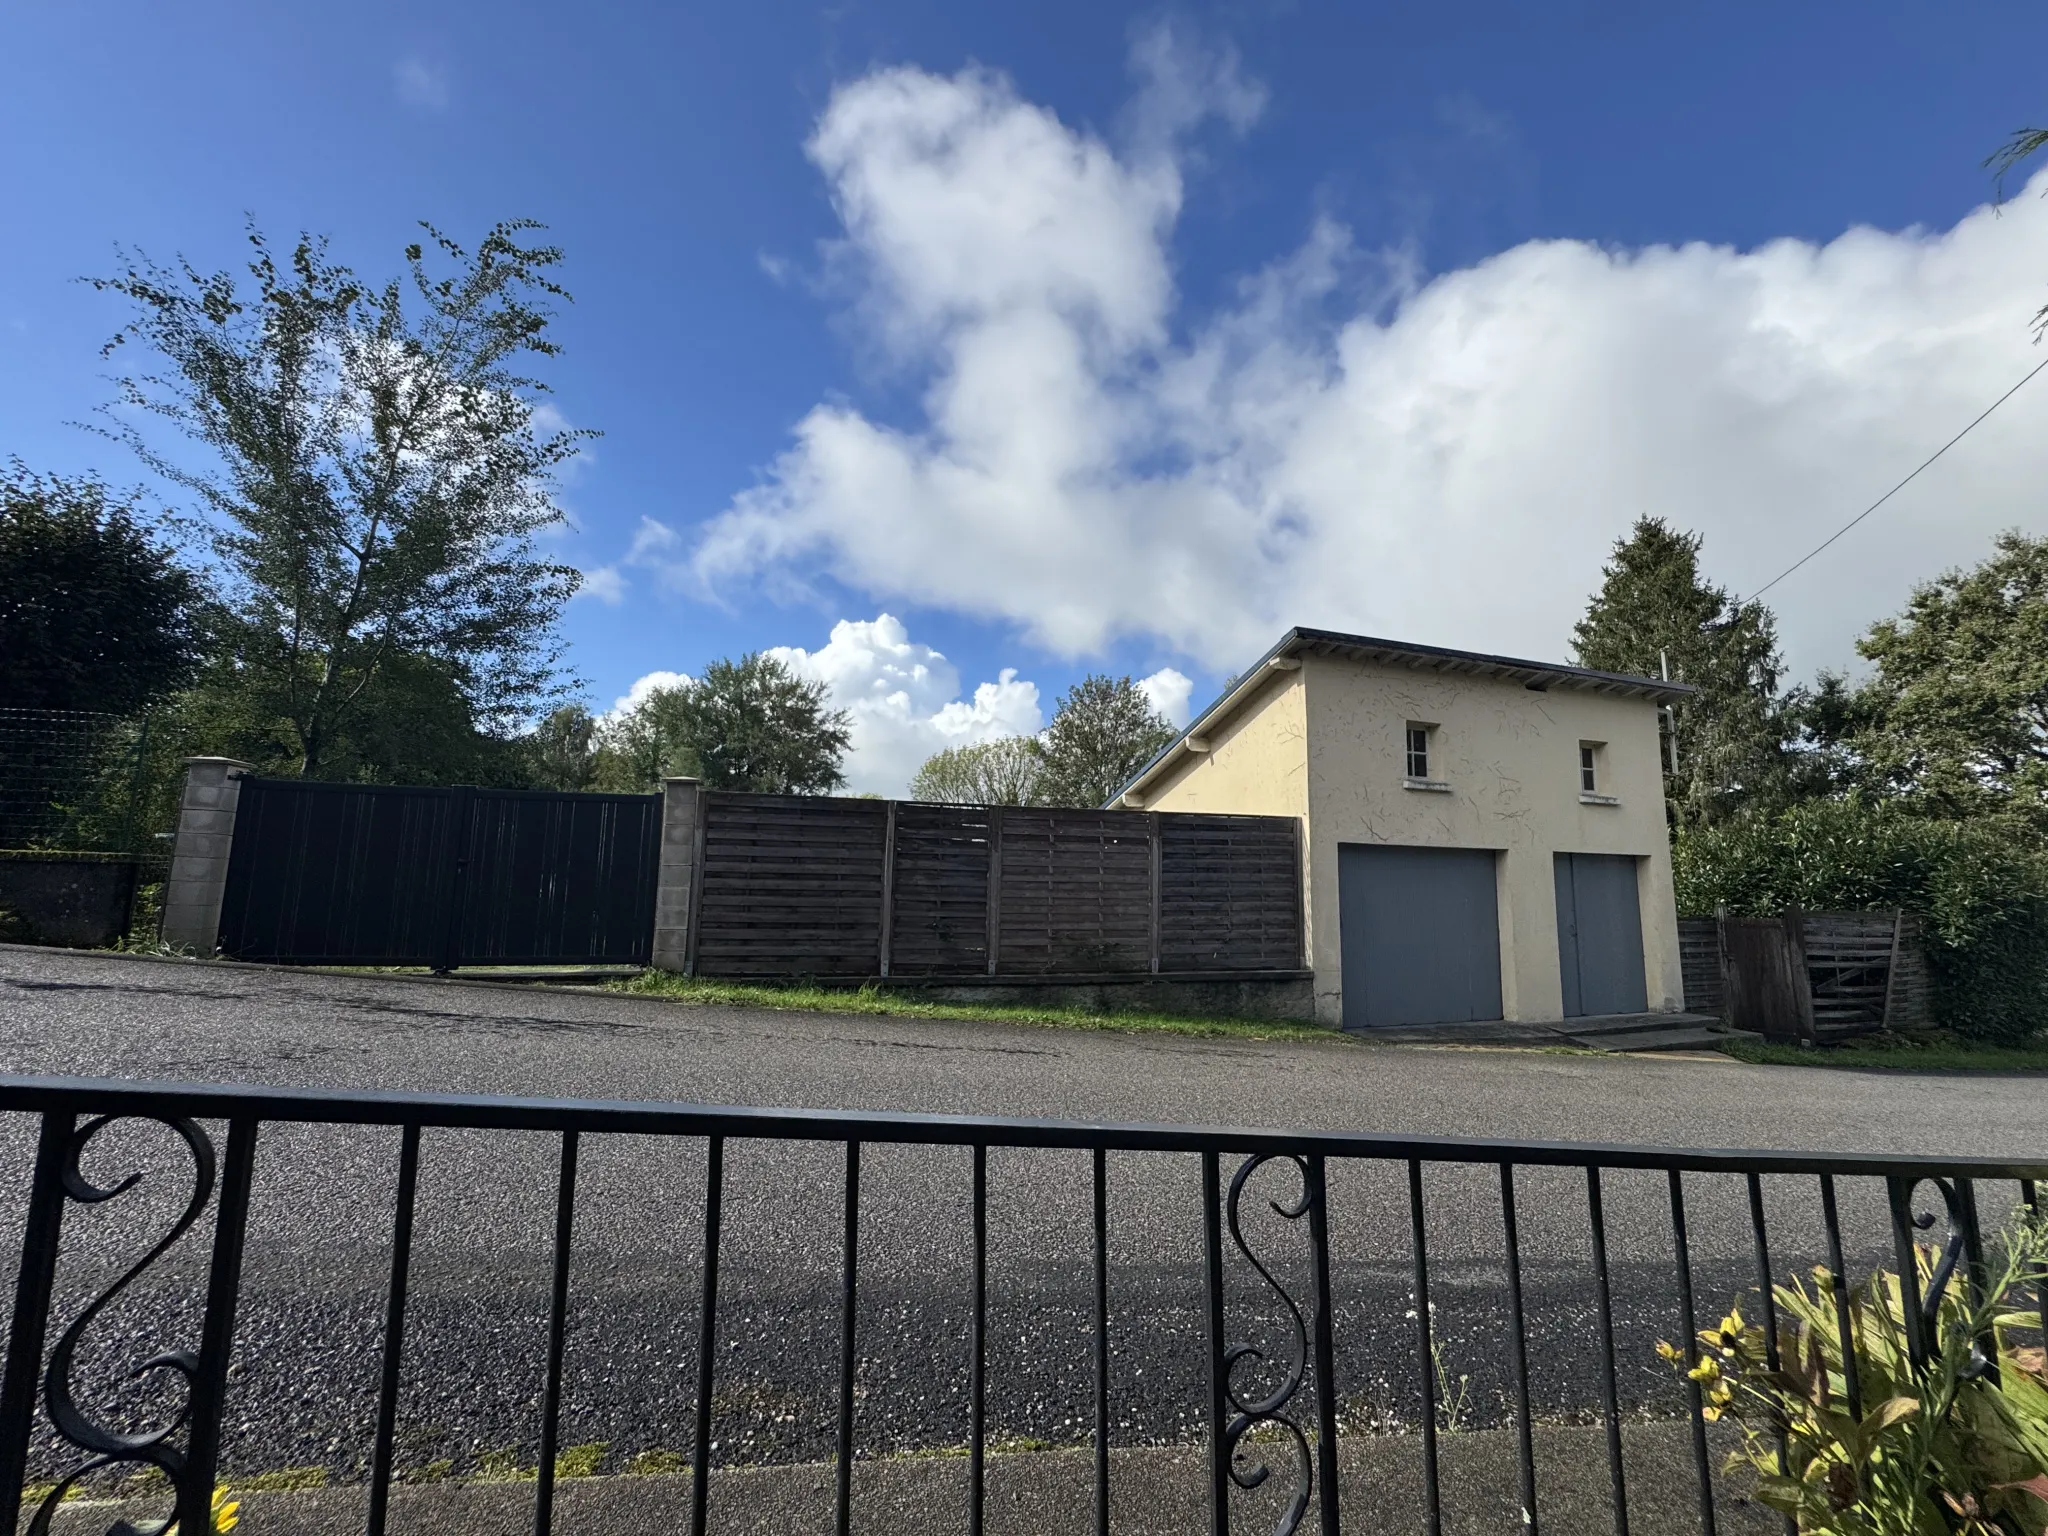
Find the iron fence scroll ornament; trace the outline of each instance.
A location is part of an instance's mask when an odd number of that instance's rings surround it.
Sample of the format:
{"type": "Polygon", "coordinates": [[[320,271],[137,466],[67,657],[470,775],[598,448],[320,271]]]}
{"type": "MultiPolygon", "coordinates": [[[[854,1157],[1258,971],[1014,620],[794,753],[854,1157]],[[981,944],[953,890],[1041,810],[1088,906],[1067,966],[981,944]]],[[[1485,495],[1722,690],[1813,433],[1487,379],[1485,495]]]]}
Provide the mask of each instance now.
{"type": "Polygon", "coordinates": [[[184,1207],[168,1230],[70,1322],[52,1349],[44,1379],[44,1407],[51,1424],[65,1441],[88,1453],[89,1459],[58,1481],[42,1497],[27,1526],[28,1536],[44,1536],[61,1501],[84,1476],[114,1465],[138,1464],[159,1470],[176,1491],[172,1517],[138,1527],[124,1520],[110,1528],[109,1536],[160,1536],[174,1525],[186,1533],[211,1530],[212,1468],[196,1468],[187,1448],[170,1442],[190,1418],[199,1388],[200,1356],[188,1350],[167,1350],[147,1358],[131,1375],[132,1380],[159,1370],[174,1370],[183,1379],[186,1400],[167,1424],[155,1429],[126,1434],[92,1418],[79,1406],[73,1380],[74,1356],[87,1330],[110,1303],[177,1243],[207,1207],[216,1182],[216,1156],[210,1140],[193,1120],[181,1117],[105,1115],[90,1120],[72,1133],[59,1176],[65,1198],[84,1206],[112,1201],[140,1184],[143,1173],[131,1173],[106,1188],[86,1177],[82,1165],[87,1146],[100,1131],[122,1119],[147,1119],[178,1134],[192,1158],[192,1189],[184,1207]]]}
{"type": "MultiPolygon", "coordinates": [[[[1897,1255],[1909,1346],[1915,1366],[1922,1369],[1943,1349],[1940,1313],[1947,1292],[1967,1259],[1973,1301],[1983,1261],[1973,1191],[1966,1180],[1926,1176],[1891,1181],[1900,1251],[1897,1255]],[[1946,1226],[1923,1293],[1919,1286],[1915,1233],[1932,1233],[1938,1224],[1946,1226]],[[1914,1211],[1914,1198],[1924,1185],[1931,1185],[1941,1199],[1941,1213],[1914,1211]]],[[[1995,1370],[1995,1363],[1979,1338],[1970,1340],[1970,1355],[1959,1373],[1962,1380],[1973,1380],[1995,1370]]]]}
{"type": "MultiPolygon", "coordinates": [[[[1290,1409],[1305,1380],[1309,1358],[1309,1335],[1302,1309],[1247,1241],[1240,1223],[1240,1200],[1250,1177],[1269,1162],[1291,1163],[1302,1184],[1299,1195],[1292,1203],[1272,1198],[1268,1203],[1273,1212],[1291,1223],[1304,1219],[1320,1204],[1321,1189],[1302,1157],[1292,1154],[1257,1153],[1246,1158],[1230,1181],[1225,1218],[1233,1243],[1283,1305],[1292,1333],[1290,1357],[1283,1362],[1282,1380],[1265,1395],[1247,1399],[1236,1380],[1238,1365],[1269,1359],[1265,1351],[1249,1343],[1235,1343],[1224,1349],[1222,1361],[1223,1392],[1231,1415],[1223,1431],[1223,1453],[1232,1483],[1247,1491],[1264,1486],[1273,1471],[1263,1460],[1241,1467],[1237,1453],[1243,1439],[1262,1423],[1282,1428],[1293,1441],[1299,1470],[1289,1506],[1275,1527],[1275,1536],[1291,1536],[1300,1526],[1313,1492],[1315,1464],[1305,1432],[1290,1409]]],[[[1328,1383],[1318,1382],[1319,1391],[1328,1392],[1328,1383]]]]}

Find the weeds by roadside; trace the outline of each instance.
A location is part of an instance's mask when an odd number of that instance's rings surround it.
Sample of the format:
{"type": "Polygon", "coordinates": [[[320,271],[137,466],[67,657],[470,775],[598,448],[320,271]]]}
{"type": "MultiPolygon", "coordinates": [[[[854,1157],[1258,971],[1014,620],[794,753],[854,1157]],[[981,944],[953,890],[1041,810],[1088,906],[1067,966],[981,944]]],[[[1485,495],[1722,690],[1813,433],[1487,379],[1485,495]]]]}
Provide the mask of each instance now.
{"type": "Polygon", "coordinates": [[[1334,1030],[1306,1023],[1204,1015],[1005,1004],[985,1005],[948,1002],[870,985],[856,989],[806,985],[765,985],[686,977],[671,972],[649,971],[637,977],[608,984],[608,990],[669,998],[683,1003],[735,1005],[793,1011],[896,1016],[972,1022],[994,1022],[1097,1031],[1160,1032],[1197,1037],[1346,1042],[1351,1038],[1334,1030]]]}
{"type": "Polygon", "coordinates": [[[2036,1037],[2032,1043],[2014,1046],[1993,1046],[1970,1042],[1940,1031],[1921,1034],[1883,1033],[1833,1045],[1810,1047],[1734,1039],[1721,1046],[1729,1055],[1754,1064],[1850,1069],[1886,1069],[1916,1071],[2048,1071],[2048,1037],[2036,1037]]]}

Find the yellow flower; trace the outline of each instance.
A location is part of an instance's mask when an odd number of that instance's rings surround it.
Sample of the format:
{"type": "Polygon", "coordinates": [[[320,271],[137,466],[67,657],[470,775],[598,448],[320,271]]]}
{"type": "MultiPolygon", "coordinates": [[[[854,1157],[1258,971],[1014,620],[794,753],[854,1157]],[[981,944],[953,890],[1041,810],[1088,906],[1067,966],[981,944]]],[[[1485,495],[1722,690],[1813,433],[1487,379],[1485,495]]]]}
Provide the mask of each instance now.
{"type": "Polygon", "coordinates": [[[1710,1358],[1704,1358],[1687,1373],[1690,1379],[1705,1386],[1712,1386],[1721,1380],[1721,1371],[1719,1363],[1710,1358]]]}
{"type": "Polygon", "coordinates": [[[1685,1356],[1684,1351],[1668,1341],[1660,1339],[1656,1345],[1656,1350],[1659,1356],[1668,1362],[1675,1364],[1684,1360],[1685,1356]]]}
{"type": "Polygon", "coordinates": [[[240,1504],[239,1500],[229,1500],[227,1488],[217,1486],[212,1496],[211,1507],[213,1532],[220,1533],[232,1531],[238,1523],[240,1504]]]}

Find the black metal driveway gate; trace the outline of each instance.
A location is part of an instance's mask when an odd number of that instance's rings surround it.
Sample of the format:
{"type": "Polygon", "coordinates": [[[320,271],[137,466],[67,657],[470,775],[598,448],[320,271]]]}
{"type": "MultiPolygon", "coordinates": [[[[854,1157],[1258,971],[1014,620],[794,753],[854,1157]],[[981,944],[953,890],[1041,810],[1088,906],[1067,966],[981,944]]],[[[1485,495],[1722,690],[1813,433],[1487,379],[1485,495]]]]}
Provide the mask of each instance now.
{"type": "Polygon", "coordinates": [[[250,777],[241,784],[220,927],[220,949],[232,958],[290,964],[424,965],[443,970],[475,964],[645,964],[650,960],[662,797],[484,789],[368,786],[250,777]]]}
{"type": "MultiPolygon", "coordinates": [[[[1687,1243],[1687,1179],[1745,1184],[1763,1324],[1776,1339],[1764,1180],[1818,1188],[1829,1271],[1847,1276],[1836,1183],[1882,1190],[1903,1285],[1909,1347],[1917,1365],[1933,1353],[1943,1287],[1979,1284],[1987,1260],[1978,1209],[2006,1196],[1989,1181],[2012,1181],[2037,1220],[2048,1163],[1663,1148],[930,1115],[153,1084],[129,1081],[0,1077],[0,1113],[35,1116],[39,1127],[0,1395],[0,1532],[17,1530],[37,1406],[79,1461],[56,1470],[29,1527],[37,1532],[80,1476],[115,1465],[159,1470],[172,1486],[180,1530],[209,1529],[258,1142],[263,1125],[382,1125],[399,1129],[397,1190],[367,1522],[367,1536],[383,1536],[399,1410],[422,1129],[548,1132],[559,1138],[550,1303],[535,1490],[536,1536],[552,1531],[580,1141],[587,1134],[703,1138],[706,1158],[690,1531],[703,1536],[712,1456],[726,1141],[748,1139],[836,1143],[844,1149],[835,1484],[836,1532],[848,1536],[856,1445],[856,1339],[864,1145],[907,1144],[961,1148],[971,1180],[972,1301],[966,1530],[981,1536],[985,1495],[988,1152],[991,1147],[1081,1150],[1092,1154],[1094,1531],[1111,1529],[1106,1158],[1135,1152],[1195,1154],[1202,1170],[1209,1530],[1229,1536],[1234,1489],[1277,1488],[1286,1498],[1277,1532],[1339,1533],[1338,1429],[1327,1173],[1331,1164],[1367,1160],[1406,1174],[1412,1230],[1414,1369],[1421,1381],[1426,1530],[1442,1536],[1424,1167],[1451,1163],[1497,1171],[1524,1533],[1538,1536],[1542,1510],[1534,1457],[1516,1175],[1519,1169],[1582,1170],[1593,1283],[1585,1346],[1599,1351],[1614,1531],[1629,1533],[1602,1174],[1651,1169],[1667,1179],[1675,1290],[1690,1364],[1696,1364],[1694,1270],[1687,1243]],[[183,1377],[185,1406],[155,1432],[104,1422],[107,1404],[72,1381],[74,1351],[102,1309],[176,1243],[212,1205],[212,1244],[197,1351],[168,1347],[145,1364],[183,1377]],[[190,1156],[190,1192],[173,1227],[101,1295],[61,1325],[50,1315],[68,1211],[119,1199],[143,1173],[101,1188],[84,1172],[89,1144],[106,1126],[125,1120],[153,1121],[176,1132],[190,1156]],[[1267,1352],[1245,1344],[1245,1289],[1226,1285],[1226,1270],[1256,1272],[1260,1313],[1279,1320],[1284,1347],[1267,1352]],[[1287,1198],[1244,1201],[1248,1179],[1269,1165],[1288,1181],[1287,1198]],[[1925,1296],[1914,1246],[1926,1232],[1941,1249],[1925,1296]],[[1290,1295],[1275,1274],[1305,1272],[1306,1296],[1290,1295]],[[1271,1237],[1294,1236],[1294,1254],[1276,1252],[1271,1237]],[[1265,1221],[1260,1244],[1245,1235],[1254,1215],[1265,1221]]],[[[1701,1533],[1716,1532],[1716,1493],[1698,1383],[1688,1389],[1701,1533]]],[[[1835,1283],[1836,1319],[1847,1341],[1850,1286],[1835,1283]]],[[[1850,1415],[1862,1417],[1854,1373],[1843,1382],[1850,1415]]],[[[127,1341],[137,1351],[157,1347],[135,1323],[127,1341]]],[[[2035,1306],[2048,1329],[2048,1285],[2036,1285],[2035,1306]]]]}

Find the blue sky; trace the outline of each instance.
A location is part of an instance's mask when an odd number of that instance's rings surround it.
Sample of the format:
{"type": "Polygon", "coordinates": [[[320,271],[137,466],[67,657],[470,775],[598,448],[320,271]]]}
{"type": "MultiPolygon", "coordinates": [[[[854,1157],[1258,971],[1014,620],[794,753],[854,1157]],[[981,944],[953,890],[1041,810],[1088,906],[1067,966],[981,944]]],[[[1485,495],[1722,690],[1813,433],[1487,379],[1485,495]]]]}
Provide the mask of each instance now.
{"type": "MultiPolygon", "coordinates": [[[[121,315],[73,278],[110,269],[117,240],[212,267],[237,261],[244,212],[278,235],[321,230],[365,273],[388,273],[421,217],[471,239],[499,217],[542,218],[570,258],[555,405],[604,436],[563,489],[577,524],[558,547],[593,578],[567,617],[575,662],[602,707],[644,676],[759,647],[796,647],[860,717],[855,787],[893,788],[926,749],[1030,724],[1085,670],[1157,675],[1163,704],[1202,698],[1291,621],[1556,657],[1611,541],[1642,510],[1703,530],[1715,573],[1748,591],[1877,495],[2039,359],[2026,320],[2048,296],[2048,206],[2022,195],[1994,217],[1979,162],[2013,127],[2048,120],[2038,74],[2048,23],[2039,6],[1497,4],[1151,7],[879,3],[666,7],[142,5],[9,7],[0,19],[0,448],[42,469],[140,479],[116,447],[75,428],[108,393],[97,351],[121,315]]],[[[1998,527],[2041,529],[2048,383],[2024,394],[1900,500],[1773,594],[1795,669],[1847,662],[1852,635],[1942,565],[1978,558],[1998,527]]]]}

